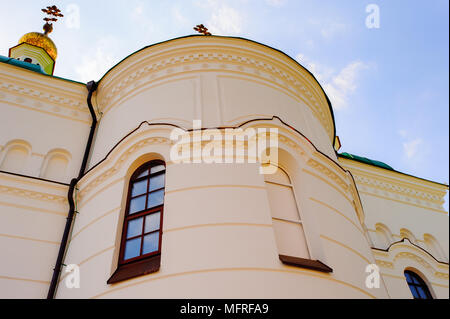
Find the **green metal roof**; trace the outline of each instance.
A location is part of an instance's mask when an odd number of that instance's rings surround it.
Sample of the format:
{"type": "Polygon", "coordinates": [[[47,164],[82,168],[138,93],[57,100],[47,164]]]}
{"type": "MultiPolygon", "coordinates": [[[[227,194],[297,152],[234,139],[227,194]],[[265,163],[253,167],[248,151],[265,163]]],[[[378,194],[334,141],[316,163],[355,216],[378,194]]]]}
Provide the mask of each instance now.
{"type": "Polygon", "coordinates": [[[392,167],[383,162],[374,160],[359,156],[343,152],[344,153],[340,153],[339,156],[349,159],[353,160],[367,164],[385,169],[393,171],[395,171],[392,167]]]}
{"type": "Polygon", "coordinates": [[[43,67],[34,64],[18,60],[4,56],[0,55],[0,62],[4,63],[18,67],[32,71],[43,75],[62,80],[67,81],[74,83],[85,85],[85,83],[80,82],[57,76],[48,74],[41,68],[43,67]]]}
{"type": "Polygon", "coordinates": [[[16,59],[3,56],[0,55],[0,62],[1,62],[16,66],[33,71],[38,73],[45,74],[46,74],[41,66],[34,64],[22,61],[16,59]]]}

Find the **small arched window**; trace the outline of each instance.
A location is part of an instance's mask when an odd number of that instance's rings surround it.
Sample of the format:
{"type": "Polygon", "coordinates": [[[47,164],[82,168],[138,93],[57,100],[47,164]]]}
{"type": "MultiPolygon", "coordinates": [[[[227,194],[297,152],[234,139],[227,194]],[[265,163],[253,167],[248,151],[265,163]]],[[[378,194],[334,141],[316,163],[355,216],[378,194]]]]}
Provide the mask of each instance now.
{"type": "Polygon", "coordinates": [[[333,270],[318,260],[311,260],[310,254],[304,229],[304,224],[298,207],[293,185],[287,172],[280,167],[270,164],[263,164],[263,167],[269,165],[275,166],[275,174],[265,174],[264,176],[272,218],[272,222],[280,260],[285,264],[327,272],[331,272],[333,270]]]}
{"type": "Polygon", "coordinates": [[[32,59],[27,57],[27,58],[24,59],[24,62],[32,63],[32,59]]]}
{"type": "Polygon", "coordinates": [[[164,205],[165,181],[165,162],[156,160],[147,163],[138,168],[130,178],[126,208],[122,235],[118,269],[108,281],[108,283],[112,283],[120,281],[159,270],[160,262],[162,234],[162,228],[164,205]]]}
{"type": "Polygon", "coordinates": [[[422,278],[418,275],[412,271],[406,270],[404,273],[407,282],[414,299],[433,299],[433,298],[426,284],[422,278]]]}
{"type": "Polygon", "coordinates": [[[302,258],[309,259],[310,257],[304,232],[303,222],[301,219],[294,193],[293,186],[287,173],[278,166],[274,174],[268,174],[264,175],[272,216],[272,221],[275,233],[275,237],[277,241],[278,250],[281,255],[288,255],[302,258]]]}

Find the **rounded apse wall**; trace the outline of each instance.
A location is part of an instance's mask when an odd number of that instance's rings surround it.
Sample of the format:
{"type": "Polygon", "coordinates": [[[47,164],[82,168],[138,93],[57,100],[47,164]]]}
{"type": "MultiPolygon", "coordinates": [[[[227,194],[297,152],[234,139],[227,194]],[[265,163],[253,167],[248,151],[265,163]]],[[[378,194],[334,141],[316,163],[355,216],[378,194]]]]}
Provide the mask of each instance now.
{"type": "Polygon", "coordinates": [[[303,134],[321,151],[335,159],[335,154],[332,146],[334,141],[334,122],[331,108],[325,95],[319,84],[311,74],[294,60],[277,50],[245,39],[210,36],[192,36],[168,41],[145,48],[132,54],[110,70],[99,82],[96,99],[101,116],[90,162],[90,168],[97,163],[125,136],[135,129],[144,121],[152,123],[168,123],[190,130],[193,120],[202,120],[202,128],[235,127],[250,120],[261,119],[269,119],[276,116],[303,134]]]}
{"type": "Polygon", "coordinates": [[[79,265],[81,278],[80,289],[68,289],[64,283],[67,274],[62,274],[56,298],[334,298],[369,298],[386,297],[385,289],[370,290],[365,286],[366,266],[374,261],[361,224],[363,211],[358,207],[358,197],[352,177],[338,165],[333,147],[334,133],[333,117],[323,90],[310,73],[281,52],[247,40],[234,38],[194,36],[172,40],[146,48],[131,55],[107,73],[99,84],[96,99],[101,116],[90,162],[90,170],[78,184],[77,200],[78,210],[65,263],[79,265]],[[202,128],[217,128],[223,133],[225,127],[258,128],[278,128],[279,166],[289,174],[292,190],[301,218],[310,259],[322,262],[332,269],[331,273],[286,265],[280,260],[267,185],[260,171],[261,163],[199,164],[177,163],[171,160],[171,133],[174,128],[191,129],[195,120],[202,120],[202,128]],[[161,248],[161,263],[159,271],[113,284],[106,283],[117,268],[130,178],[136,168],[150,160],[159,160],[167,163],[161,248]]]}

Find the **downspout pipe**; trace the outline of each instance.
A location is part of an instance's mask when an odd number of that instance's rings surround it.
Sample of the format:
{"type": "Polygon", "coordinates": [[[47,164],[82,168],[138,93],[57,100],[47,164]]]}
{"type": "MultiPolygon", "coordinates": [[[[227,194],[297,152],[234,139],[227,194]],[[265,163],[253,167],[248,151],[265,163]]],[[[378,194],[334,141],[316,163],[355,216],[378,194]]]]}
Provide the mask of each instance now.
{"type": "Polygon", "coordinates": [[[92,103],[92,96],[97,88],[97,82],[91,81],[86,84],[88,91],[87,102],[92,119],[92,122],[82,162],[78,176],[72,179],[70,183],[67,197],[69,205],[69,210],[57,258],[49,288],[47,299],[52,299],[54,298],[63,263],[64,256],[67,248],[68,240],[75,212],[75,205],[73,196],[76,185],[83,176],[86,170],[87,163],[90,153],[97,123],[96,115],[92,103]]]}

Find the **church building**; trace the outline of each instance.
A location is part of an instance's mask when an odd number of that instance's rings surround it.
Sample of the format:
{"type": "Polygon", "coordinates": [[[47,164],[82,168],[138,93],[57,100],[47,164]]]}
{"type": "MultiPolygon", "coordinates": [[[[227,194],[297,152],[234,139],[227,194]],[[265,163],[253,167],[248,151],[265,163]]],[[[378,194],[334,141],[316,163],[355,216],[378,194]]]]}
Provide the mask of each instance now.
{"type": "Polygon", "coordinates": [[[449,298],[449,220],[443,204],[449,186],[403,173],[385,163],[348,153],[341,153],[331,103],[323,89],[312,73],[282,51],[248,39],[210,35],[202,25],[197,28],[201,33],[153,44],[131,54],[112,68],[97,82],[82,83],[53,75],[57,59],[57,45],[50,39],[51,25],[48,20],[43,32],[26,33],[0,60],[0,298],[354,298],[409,299],[449,298]],[[253,152],[251,140],[258,138],[258,152],[253,152]],[[235,134],[230,143],[227,133],[235,134]]]}

